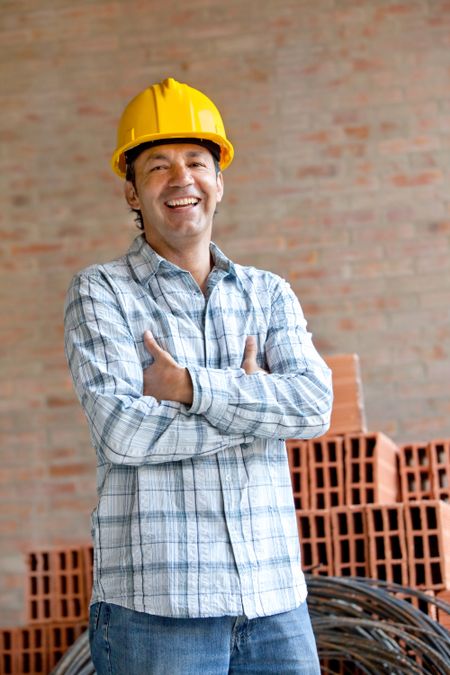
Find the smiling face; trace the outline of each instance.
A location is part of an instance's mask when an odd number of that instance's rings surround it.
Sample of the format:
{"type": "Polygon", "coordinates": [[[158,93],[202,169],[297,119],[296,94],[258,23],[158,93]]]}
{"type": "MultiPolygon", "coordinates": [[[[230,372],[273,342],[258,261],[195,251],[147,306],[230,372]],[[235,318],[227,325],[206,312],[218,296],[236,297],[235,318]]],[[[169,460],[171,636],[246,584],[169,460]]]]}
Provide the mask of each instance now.
{"type": "Polygon", "coordinates": [[[217,203],[221,201],[223,193],[223,180],[221,172],[217,172],[212,155],[207,149],[195,144],[180,143],[150,147],[143,151],[134,161],[135,184],[125,181],[125,194],[130,208],[141,210],[144,226],[144,230],[147,242],[159,253],[164,256],[167,250],[182,250],[187,246],[210,241],[213,218],[217,203]]]}

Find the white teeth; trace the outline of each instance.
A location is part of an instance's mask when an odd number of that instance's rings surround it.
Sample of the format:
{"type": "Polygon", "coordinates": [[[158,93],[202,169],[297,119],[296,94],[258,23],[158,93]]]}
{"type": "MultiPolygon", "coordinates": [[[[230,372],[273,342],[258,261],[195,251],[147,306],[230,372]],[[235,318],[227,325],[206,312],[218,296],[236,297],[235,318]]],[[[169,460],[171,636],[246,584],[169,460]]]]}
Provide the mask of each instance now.
{"type": "Polygon", "coordinates": [[[187,198],[182,198],[168,201],[165,203],[169,206],[173,206],[174,207],[179,206],[183,206],[197,204],[199,200],[197,198],[189,197],[185,197],[187,198]]]}

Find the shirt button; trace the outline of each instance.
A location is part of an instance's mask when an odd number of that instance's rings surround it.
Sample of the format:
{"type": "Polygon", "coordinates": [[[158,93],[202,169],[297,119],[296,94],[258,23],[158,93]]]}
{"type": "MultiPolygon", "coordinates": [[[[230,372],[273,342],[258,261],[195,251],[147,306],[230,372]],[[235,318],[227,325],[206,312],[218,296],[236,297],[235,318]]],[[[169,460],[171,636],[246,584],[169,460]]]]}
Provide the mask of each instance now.
{"type": "Polygon", "coordinates": [[[229,474],[228,473],[225,477],[226,482],[231,482],[232,478],[233,477],[229,474]]]}

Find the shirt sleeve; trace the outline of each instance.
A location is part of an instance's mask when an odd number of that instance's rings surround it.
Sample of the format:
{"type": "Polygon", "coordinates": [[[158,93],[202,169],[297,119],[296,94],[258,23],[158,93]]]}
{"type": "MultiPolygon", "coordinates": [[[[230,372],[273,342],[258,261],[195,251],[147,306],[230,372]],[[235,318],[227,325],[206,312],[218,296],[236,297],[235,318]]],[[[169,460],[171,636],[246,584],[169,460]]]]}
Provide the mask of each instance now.
{"type": "Polygon", "coordinates": [[[167,462],[216,453],[227,448],[253,441],[253,436],[239,432],[230,434],[220,430],[203,417],[191,414],[185,405],[169,401],[158,402],[155,398],[143,395],[143,369],[134,338],[123,314],[117,295],[106,280],[99,274],[81,274],[74,277],[66,298],[65,313],[65,351],[77,394],[88,420],[92,441],[97,451],[110,463],[132,465],[167,462]]]}
{"type": "Polygon", "coordinates": [[[248,376],[243,369],[230,369],[224,370],[199,367],[189,367],[194,389],[194,397],[191,412],[202,415],[217,428],[226,433],[248,433],[261,438],[312,438],[324,434],[329,428],[333,396],[330,370],[314,348],[299,302],[287,282],[277,278],[276,288],[272,290],[271,317],[265,345],[265,359],[270,374],[258,372],[248,376]]]}

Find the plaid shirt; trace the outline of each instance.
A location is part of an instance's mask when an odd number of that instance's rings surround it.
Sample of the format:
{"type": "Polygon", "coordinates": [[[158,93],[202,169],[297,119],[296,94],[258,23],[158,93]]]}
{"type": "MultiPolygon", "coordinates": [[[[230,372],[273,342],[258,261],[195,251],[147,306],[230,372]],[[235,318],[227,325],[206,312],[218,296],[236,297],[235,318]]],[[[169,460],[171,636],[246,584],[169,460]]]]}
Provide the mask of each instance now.
{"type": "Polygon", "coordinates": [[[245,614],[250,618],[288,611],[303,601],[307,593],[300,565],[299,542],[284,438],[311,438],[323,434],[328,428],[332,398],[330,371],[314,349],[298,302],[286,281],[271,273],[231,263],[214,244],[210,244],[214,263],[204,295],[190,274],[157,255],[141,236],[137,236],[126,255],[108,264],[91,266],[74,277],[66,301],[66,353],[78,396],[85,412],[98,462],[98,503],[91,516],[94,545],[94,584],[92,602],[105,601],[152,614],[173,617],[197,617],[245,614]],[[143,332],[150,328],[159,345],[190,371],[194,394],[192,407],[143,395],[143,371],[153,360],[143,345],[143,332]],[[247,335],[257,337],[259,365],[270,372],[247,375],[241,366],[247,335]]]}

